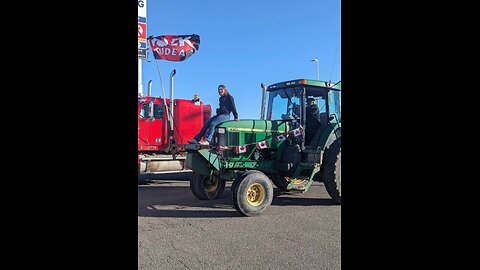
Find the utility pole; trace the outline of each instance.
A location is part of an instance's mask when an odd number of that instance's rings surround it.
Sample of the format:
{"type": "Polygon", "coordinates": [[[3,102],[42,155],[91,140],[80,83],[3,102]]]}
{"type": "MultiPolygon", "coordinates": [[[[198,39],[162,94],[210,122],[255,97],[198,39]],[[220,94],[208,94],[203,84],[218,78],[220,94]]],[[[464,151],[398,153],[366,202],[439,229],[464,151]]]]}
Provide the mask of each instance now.
{"type": "Polygon", "coordinates": [[[320,80],[319,65],[319,60],[317,59],[312,59],[311,62],[316,62],[316,68],[317,76],[317,80],[320,80]]]}

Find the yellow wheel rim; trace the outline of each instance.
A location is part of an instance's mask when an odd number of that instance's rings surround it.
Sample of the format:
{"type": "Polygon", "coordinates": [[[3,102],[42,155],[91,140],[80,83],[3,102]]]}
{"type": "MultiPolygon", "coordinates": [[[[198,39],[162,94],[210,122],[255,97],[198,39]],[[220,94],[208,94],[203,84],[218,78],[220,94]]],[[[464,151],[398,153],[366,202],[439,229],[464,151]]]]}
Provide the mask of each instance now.
{"type": "Polygon", "coordinates": [[[247,200],[249,204],[253,206],[257,206],[261,204],[264,201],[266,194],[265,188],[261,185],[257,183],[255,183],[248,188],[247,193],[247,200]]]}
{"type": "Polygon", "coordinates": [[[208,177],[209,176],[207,176],[204,182],[204,185],[207,192],[214,192],[218,187],[218,178],[216,176],[212,176],[209,182],[208,177]]]}

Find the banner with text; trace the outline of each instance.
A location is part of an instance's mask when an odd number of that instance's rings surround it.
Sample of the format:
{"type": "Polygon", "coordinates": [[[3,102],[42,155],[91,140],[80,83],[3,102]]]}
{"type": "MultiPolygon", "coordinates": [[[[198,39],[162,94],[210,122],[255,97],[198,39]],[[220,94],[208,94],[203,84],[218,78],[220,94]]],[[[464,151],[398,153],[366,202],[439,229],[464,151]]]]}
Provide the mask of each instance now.
{"type": "Polygon", "coordinates": [[[149,37],[150,49],[156,59],[161,59],[171,61],[182,61],[188,58],[192,55],[199,50],[200,39],[199,35],[194,34],[190,35],[165,35],[154,37],[149,37]]]}

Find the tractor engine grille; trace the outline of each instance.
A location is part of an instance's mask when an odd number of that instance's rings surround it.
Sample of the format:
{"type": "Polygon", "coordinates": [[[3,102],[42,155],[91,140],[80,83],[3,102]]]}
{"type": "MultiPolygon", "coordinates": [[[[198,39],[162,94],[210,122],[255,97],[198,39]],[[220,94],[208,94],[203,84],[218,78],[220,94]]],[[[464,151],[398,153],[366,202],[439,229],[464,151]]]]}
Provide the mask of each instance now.
{"type": "Polygon", "coordinates": [[[256,133],[244,133],[234,132],[230,132],[228,135],[228,145],[232,146],[236,146],[240,145],[256,143],[256,133]],[[241,144],[240,137],[241,133],[244,137],[244,139],[241,144]]]}
{"type": "Polygon", "coordinates": [[[239,133],[237,132],[230,132],[228,137],[229,141],[228,139],[228,145],[232,146],[233,145],[238,146],[239,144],[239,133]]]}
{"type": "Polygon", "coordinates": [[[234,146],[247,144],[256,143],[257,138],[256,133],[249,133],[235,132],[231,132],[229,133],[228,134],[228,145],[234,145],[234,146]],[[241,143],[240,141],[240,135],[245,136],[244,141],[243,139],[241,143]]]}
{"type": "Polygon", "coordinates": [[[251,144],[256,142],[256,133],[246,133],[245,136],[245,143],[247,144],[251,144]]]}

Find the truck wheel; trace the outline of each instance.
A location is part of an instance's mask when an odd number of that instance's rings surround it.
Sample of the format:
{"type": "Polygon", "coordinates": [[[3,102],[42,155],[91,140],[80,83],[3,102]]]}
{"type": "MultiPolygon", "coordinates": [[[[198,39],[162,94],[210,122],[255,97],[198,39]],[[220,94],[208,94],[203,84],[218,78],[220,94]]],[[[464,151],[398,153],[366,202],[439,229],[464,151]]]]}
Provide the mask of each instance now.
{"type": "Polygon", "coordinates": [[[232,185],[232,199],[236,210],[245,216],[254,216],[259,214],[265,210],[271,203],[273,199],[273,187],[271,181],[266,175],[259,171],[248,171],[236,179],[232,185]]]}
{"type": "MultiPolygon", "coordinates": [[[[286,177],[281,176],[277,175],[273,175],[275,176],[271,176],[270,178],[275,186],[282,191],[288,191],[288,185],[290,184],[290,180],[289,182],[286,177]]],[[[291,188],[294,189],[295,189],[300,186],[304,186],[306,182],[308,182],[307,178],[302,180],[294,180],[295,182],[293,187],[291,188]]]]}
{"type": "Polygon", "coordinates": [[[198,199],[203,200],[213,200],[222,196],[225,189],[225,180],[215,175],[209,176],[204,175],[197,173],[193,173],[192,179],[190,181],[190,188],[192,192],[198,199]]]}
{"type": "Polygon", "coordinates": [[[325,151],[325,155],[324,164],[322,172],[322,177],[325,187],[327,191],[331,197],[337,204],[341,204],[341,138],[339,138],[325,151]]]}

